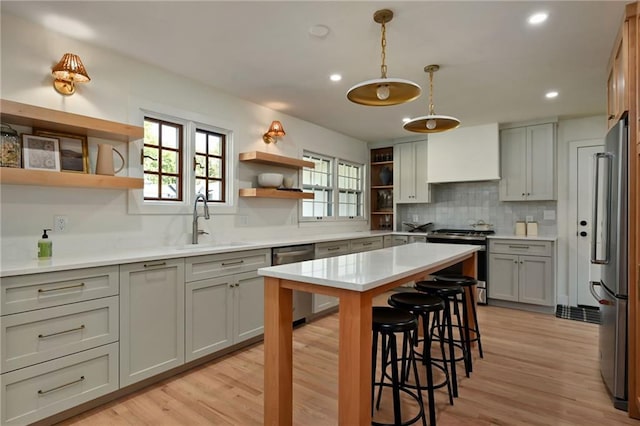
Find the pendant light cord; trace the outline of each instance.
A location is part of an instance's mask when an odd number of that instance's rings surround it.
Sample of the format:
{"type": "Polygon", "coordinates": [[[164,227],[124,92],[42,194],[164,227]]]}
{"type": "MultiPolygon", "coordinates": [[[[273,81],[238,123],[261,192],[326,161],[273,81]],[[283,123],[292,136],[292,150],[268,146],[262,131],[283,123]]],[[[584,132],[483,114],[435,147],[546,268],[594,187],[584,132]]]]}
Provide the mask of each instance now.
{"type": "Polygon", "coordinates": [[[429,71],[429,115],[435,115],[434,109],[435,111],[433,100],[433,71],[429,71]]]}
{"type": "Polygon", "coordinates": [[[381,42],[381,78],[387,78],[387,67],[385,63],[386,57],[386,27],[384,19],[381,24],[381,35],[382,33],[381,42]]]}

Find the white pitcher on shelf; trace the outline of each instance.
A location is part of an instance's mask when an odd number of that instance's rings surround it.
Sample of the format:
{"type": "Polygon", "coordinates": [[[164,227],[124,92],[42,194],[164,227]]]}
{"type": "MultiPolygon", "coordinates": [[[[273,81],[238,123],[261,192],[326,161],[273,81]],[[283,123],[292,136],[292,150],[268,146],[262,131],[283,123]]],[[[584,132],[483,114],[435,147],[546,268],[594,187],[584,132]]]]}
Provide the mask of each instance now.
{"type": "Polygon", "coordinates": [[[103,175],[107,175],[112,176],[119,172],[124,168],[125,164],[125,160],[123,156],[118,151],[114,149],[112,145],[106,144],[98,144],[98,152],[96,164],[96,174],[103,175]],[[122,162],[121,166],[116,170],[114,170],[113,153],[115,153],[119,156],[122,162]]]}

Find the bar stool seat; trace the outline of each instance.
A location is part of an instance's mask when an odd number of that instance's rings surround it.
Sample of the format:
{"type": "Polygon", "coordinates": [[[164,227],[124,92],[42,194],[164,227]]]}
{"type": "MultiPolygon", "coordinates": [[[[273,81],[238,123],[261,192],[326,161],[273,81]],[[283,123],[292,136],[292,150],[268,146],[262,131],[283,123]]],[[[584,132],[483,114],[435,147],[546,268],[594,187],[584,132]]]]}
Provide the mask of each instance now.
{"type": "MultiPolygon", "coordinates": [[[[453,405],[453,396],[447,367],[444,361],[440,364],[432,359],[431,354],[432,339],[429,331],[429,327],[431,323],[431,315],[437,315],[444,310],[445,304],[444,300],[440,297],[418,292],[403,292],[392,294],[388,300],[388,304],[394,307],[406,310],[412,313],[422,319],[423,329],[423,337],[419,338],[416,331],[414,341],[416,349],[412,349],[417,360],[420,360],[425,367],[427,382],[424,386],[420,386],[409,384],[413,388],[418,388],[422,390],[427,390],[429,406],[429,422],[430,426],[436,426],[436,409],[434,390],[443,386],[447,386],[450,404],[453,405]],[[441,383],[435,384],[433,376],[433,367],[442,371],[444,375],[444,379],[441,383]],[[422,352],[418,351],[417,346],[422,341],[422,352]]],[[[446,359],[444,351],[443,337],[439,337],[442,360],[446,359]]],[[[403,354],[403,358],[406,358],[406,354],[403,354]]]]}
{"type": "MultiPolygon", "coordinates": [[[[379,409],[381,393],[384,387],[390,387],[393,395],[393,403],[394,423],[380,423],[372,420],[372,425],[383,426],[408,426],[422,419],[422,426],[427,425],[421,391],[415,392],[407,386],[404,369],[406,363],[402,362],[403,370],[401,374],[398,370],[398,365],[403,360],[398,356],[396,334],[401,332],[403,340],[403,353],[405,353],[405,348],[414,346],[412,334],[417,330],[417,319],[413,314],[407,311],[391,307],[376,307],[372,310],[372,327],[373,333],[372,356],[372,386],[371,390],[372,412],[374,407],[373,401],[376,386],[379,387],[377,403],[374,408],[379,409]],[[412,418],[403,422],[402,417],[400,396],[401,392],[414,399],[418,408],[418,413],[412,418]],[[378,342],[378,335],[382,335],[382,360],[380,381],[376,381],[378,342]],[[391,382],[386,384],[385,380],[387,367],[391,367],[391,382]]],[[[409,362],[414,371],[415,384],[419,385],[416,362],[413,351],[409,351],[409,362]]]]}

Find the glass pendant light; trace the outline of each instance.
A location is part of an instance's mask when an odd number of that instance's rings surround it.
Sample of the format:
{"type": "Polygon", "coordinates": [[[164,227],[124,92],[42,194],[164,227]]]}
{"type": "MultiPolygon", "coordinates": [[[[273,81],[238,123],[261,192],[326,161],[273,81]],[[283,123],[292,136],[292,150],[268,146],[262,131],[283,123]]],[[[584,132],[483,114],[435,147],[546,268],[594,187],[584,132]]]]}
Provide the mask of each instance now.
{"type": "Polygon", "coordinates": [[[381,24],[381,46],[382,50],[381,57],[382,61],[381,68],[381,78],[364,81],[350,88],[347,94],[347,98],[351,101],[362,105],[373,106],[386,106],[399,104],[411,101],[417,98],[421,92],[420,86],[415,83],[405,79],[391,78],[387,78],[387,67],[385,63],[386,57],[386,23],[392,20],[393,16],[393,11],[386,9],[375,11],[374,16],[374,22],[381,24]]]}
{"type": "Polygon", "coordinates": [[[454,129],[460,125],[460,121],[454,117],[441,115],[436,115],[433,100],[433,73],[439,70],[439,65],[429,65],[424,68],[424,71],[429,73],[429,81],[430,85],[429,98],[429,112],[427,116],[418,117],[411,120],[404,124],[404,129],[414,132],[423,133],[436,133],[454,129]]]}

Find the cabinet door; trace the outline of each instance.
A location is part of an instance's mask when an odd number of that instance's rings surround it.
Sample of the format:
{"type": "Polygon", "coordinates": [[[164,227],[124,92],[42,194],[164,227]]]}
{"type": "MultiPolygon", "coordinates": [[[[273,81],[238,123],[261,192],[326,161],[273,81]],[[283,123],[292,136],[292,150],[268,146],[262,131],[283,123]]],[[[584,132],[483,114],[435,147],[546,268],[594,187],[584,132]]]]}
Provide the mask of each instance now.
{"type": "Polygon", "coordinates": [[[541,125],[527,127],[527,173],[526,200],[551,200],[555,199],[555,145],[554,124],[550,123],[541,125]]]}
{"type": "Polygon", "coordinates": [[[488,290],[489,298],[518,302],[518,256],[505,254],[491,254],[489,257],[489,263],[488,290]]]}
{"type": "Polygon", "coordinates": [[[554,304],[554,293],[552,273],[552,263],[551,258],[547,257],[531,256],[519,256],[519,301],[523,303],[528,303],[540,305],[551,306],[554,304]]]}
{"type": "Polygon", "coordinates": [[[386,247],[390,247],[407,244],[409,240],[409,236],[399,235],[385,235],[383,241],[383,245],[386,249],[386,247]]]}
{"type": "Polygon", "coordinates": [[[223,277],[192,282],[186,284],[185,306],[185,357],[188,362],[230,346],[233,342],[233,295],[235,283],[232,276],[223,277]]]}
{"type": "Polygon", "coordinates": [[[527,135],[526,128],[522,127],[520,128],[505,129],[500,132],[500,148],[501,178],[499,186],[500,201],[517,201],[524,200],[526,195],[526,141],[527,135]]]}
{"type": "Polygon", "coordinates": [[[415,197],[414,202],[426,203],[430,202],[430,188],[428,182],[428,172],[427,142],[414,142],[415,176],[415,197]]]}
{"type": "Polygon", "coordinates": [[[414,150],[414,143],[402,143],[394,146],[394,197],[397,197],[397,203],[415,202],[416,190],[415,186],[416,178],[414,150]]]}
{"type": "Polygon", "coordinates": [[[162,261],[120,265],[120,386],[126,386],[183,364],[184,358],[184,259],[173,259],[162,261]]]}
{"type": "Polygon", "coordinates": [[[234,311],[235,315],[234,322],[235,326],[234,335],[235,335],[234,344],[264,333],[264,279],[255,272],[249,272],[240,274],[234,276],[234,311]]]}

